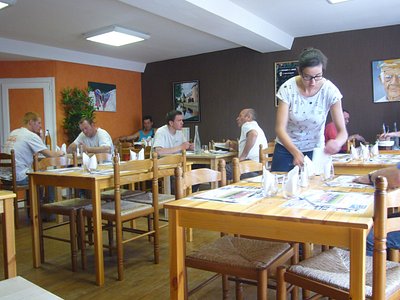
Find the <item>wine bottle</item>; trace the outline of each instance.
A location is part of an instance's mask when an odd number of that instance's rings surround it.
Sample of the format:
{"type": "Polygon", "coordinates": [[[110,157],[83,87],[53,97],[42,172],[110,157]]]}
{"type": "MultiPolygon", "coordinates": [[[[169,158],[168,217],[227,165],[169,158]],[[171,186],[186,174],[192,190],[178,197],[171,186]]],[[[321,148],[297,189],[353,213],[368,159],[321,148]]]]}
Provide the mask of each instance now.
{"type": "Polygon", "coordinates": [[[198,129],[198,125],[196,125],[195,128],[194,145],[194,152],[197,154],[201,154],[201,143],[198,129]]]}
{"type": "Polygon", "coordinates": [[[45,141],[46,147],[50,150],[52,150],[52,146],[51,137],[48,129],[47,128],[45,135],[45,141]]]}

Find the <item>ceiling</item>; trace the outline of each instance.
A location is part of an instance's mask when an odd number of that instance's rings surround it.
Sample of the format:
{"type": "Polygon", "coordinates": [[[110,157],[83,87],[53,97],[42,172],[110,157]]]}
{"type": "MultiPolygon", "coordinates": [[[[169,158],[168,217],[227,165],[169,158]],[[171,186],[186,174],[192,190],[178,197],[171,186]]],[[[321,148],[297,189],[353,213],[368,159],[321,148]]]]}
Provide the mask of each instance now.
{"type": "Polygon", "coordinates": [[[16,60],[49,59],[81,63],[143,72],[147,63],[239,47],[243,46],[263,53],[291,49],[294,38],[327,33],[400,24],[400,0],[352,0],[348,2],[332,5],[325,0],[89,0],[17,0],[16,4],[0,11],[0,60],[16,60]],[[114,47],[87,41],[83,38],[83,34],[112,24],[116,24],[149,34],[152,38],[138,43],[119,47],[114,47]]]}

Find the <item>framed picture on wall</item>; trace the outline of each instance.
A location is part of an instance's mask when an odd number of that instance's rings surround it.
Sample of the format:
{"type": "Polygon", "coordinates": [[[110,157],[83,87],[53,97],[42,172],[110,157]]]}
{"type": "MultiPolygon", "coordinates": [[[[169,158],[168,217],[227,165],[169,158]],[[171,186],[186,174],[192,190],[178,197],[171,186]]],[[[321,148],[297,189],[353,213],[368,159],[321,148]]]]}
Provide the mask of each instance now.
{"type": "Polygon", "coordinates": [[[400,101],[400,58],[392,59],[372,61],[372,72],[373,94],[373,103],[387,103],[396,101],[400,101]]]}
{"type": "Polygon", "coordinates": [[[184,120],[186,122],[200,122],[200,110],[199,87],[199,80],[191,80],[193,81],[173,82],[173,109],[183,112],[184,120]]]}
{"type": "MultiPolygon", "coordinates": [[[[275,72],[275,96],[281,85],[286,81],[292,77],[298,75],[298,71],[297,69],[298,65],[298,61],[287,61],[283,62],[275,62],[275,69],[274,67],[275,72]]],[[[278,99],[276,96],[274,97],[275,101],[275,107],[279,106],[278,105],[278,99]]]]}
{"type": "Polygon", "coordinates": [[[116,112],[116,85],[112,84],[100,83],[92,82],[88,82],[89,92],[89,96],[92,100],[92,102],[96,110],[97,111],[101,111],[116,112]]]}

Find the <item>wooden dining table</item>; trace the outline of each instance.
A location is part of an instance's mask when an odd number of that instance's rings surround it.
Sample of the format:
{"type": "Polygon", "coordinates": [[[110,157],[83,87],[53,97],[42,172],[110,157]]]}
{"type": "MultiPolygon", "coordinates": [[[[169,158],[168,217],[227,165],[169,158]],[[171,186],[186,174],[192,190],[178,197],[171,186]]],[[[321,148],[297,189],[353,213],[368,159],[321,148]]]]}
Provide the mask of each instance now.
{"type": "Polygon", "coordinates": [[[334,170],[335,174],[353,174],[364,175],[374,171],[380,169],[396,165],[400,160],[400,155],[394,154],[381,154],[376,157],[371,158],[366,160],[356,159],[351,159],[350,154],[340,154],[333,156],[333,162],[334,170]]]}
{"type": "MultiPolygon", "coordinates": [[[[206,230],[238,234],[249,236],[287,241],[292,241],[344,247],[350,249],[350,299],[365,299],[365,275],[366,247],[366,237],[373,224],[373,203],[362,213],[349,213],[308,209],[301,209],[293,207],[282,207],[287,200],[279,194],[277,196],[266,198],[247,204],[236,204],[204,200],[200,201],[186,198],[167,203],[165,207],[170,210],[169,228],[170,242],[170,299],[184,299],[184,294],[186,282],[185,263],[185,249],[184,228],[198,228],[206,230]]],[[[373,187],[368,187],[362,189],[322,186],[321,179],[317,177],[311,183],[310,187],[339,191],[373,194],[373,187]]],[[[242,181],[236,185],[242,185],[261,186],[261,184],[242,181]]],[[[393,197],[400,195],[396,192],[393,197]]]]}
{"type": "Polygon", "coordinates": [[[17,195],[11,191],[5,190],[0,190],[0,214],[2,214],[3,248],[4,270],[4,275],[6,279],[11,278],[17,276],[16,253],[15,241],[14,212],[14,199],[17,195]]]}
{"type": "MultiPolygon", "coordinates": [[[[96,279],[96,284],[100,286],[104,286],[104,273],[103,250],[102,229],[101,206],[101,190],[114,187],[113,172],[112,164],[107,164],[99,167],[103,173],[92,174],[80,167],[51,170],[29,173],[29,178],[31,203],[32,219],[33,266],[37,268],[41,266],[40,253],[39,232],[38,211],[39,207],[38,190],[38,186],[51,186],[73,188],[89,190],[91,191],[93,210],[93,224],[94,246],[95,257],[96,279]]],[[[133,175],[142,172],[142,170],[134,170],[121,173],[121,185],[131,184],[133,175]]]]}

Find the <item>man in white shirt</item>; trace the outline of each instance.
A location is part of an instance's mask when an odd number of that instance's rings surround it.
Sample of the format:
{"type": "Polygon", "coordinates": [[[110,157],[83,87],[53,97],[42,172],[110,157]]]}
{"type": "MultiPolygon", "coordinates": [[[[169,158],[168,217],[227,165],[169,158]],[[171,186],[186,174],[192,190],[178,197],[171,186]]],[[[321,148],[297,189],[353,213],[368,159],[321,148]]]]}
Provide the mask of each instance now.
{"type": "Polygon", "coordinates": [[[179,111],[174,110],[169,112],[168,112],[166,116],[167,124],[161,127],[156,131],[154,139],[154,151],[156,151],[158,155],[165,155],[179,153],[183,150],[194,150],[194,145],[186,141],[184,136],[182,132],[183,124],[183,114],[179,111]]]}
{"type": "Polygon", "coordinates": [[[82,152],[95,153],[111,153],[113,150],[113,143],[111,137],[108,132],[101,128],[97,128],[92,119],[84,118],[79,122],[79,126],[82,132],[78,136],[73,143],[68,146],[67,152],[70,153],[76,152],[77,147],[81,147],[82,152]]]}
{"type": "MultiPolygon", "coordinates": [[[[28,185],[28,177],[27,172],[32,170],[33,154],[40,153],[47,157],[55,157],[64,155],[63,151],[52,151],[48,149],[39,136],[41,128],[41,118],[37,113],[31,112],[27,112],[23,118],[23,127],[13,130],[10,134],[4,146],[4,153],[11,153],[12,148],[15,154],[16,168],[16,175],[17,185],[28,185]]],[[[10,180],[11,178],[10,170],[0,170],[0,177],[6,180],[10,180]]]]}
{"type": "MultiPolygon", "coordinates": [[[[247,160],[251,160],[259,162],[259,145],[262,144],[264,149],[268,147],[268,143],[265,135],[263,130],[261,129],[256,121],[256,113],[254,109],[250,108],[246,108],[241,111],[236,119],[238,125],[241,129],[241,133],[239,143],[232,141],[227,141],[227,146],[239,152],[239,161],[247,160]]],[[[231,164],[227,164],[227,179],[232,179],[232,168],[231,164]]],[[[249,177],[258,174],[247,174],[249,177]]]]}

